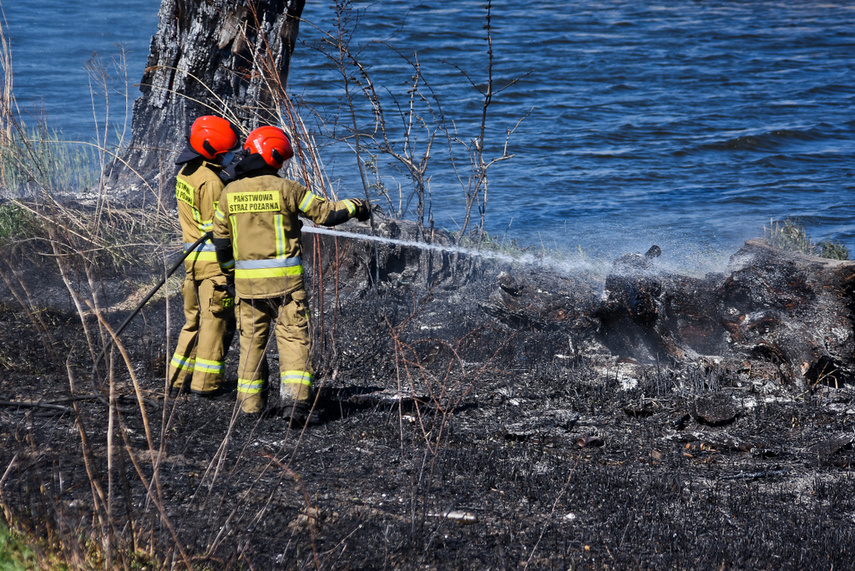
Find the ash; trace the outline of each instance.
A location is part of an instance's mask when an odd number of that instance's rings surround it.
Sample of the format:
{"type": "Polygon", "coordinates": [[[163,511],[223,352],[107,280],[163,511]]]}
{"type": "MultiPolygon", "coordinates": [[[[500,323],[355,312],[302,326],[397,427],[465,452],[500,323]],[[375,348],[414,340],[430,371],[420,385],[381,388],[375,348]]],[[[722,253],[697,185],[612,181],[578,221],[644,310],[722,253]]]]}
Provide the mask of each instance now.
{"type": "MultiPolygon", "coordinates": [[[[90,538],[117,567],[240,569],[790,569],[851,567],[855,514],[853,484],[855,393],[849,383],[849,355],[827,342],[821,351],[804,344],[803,330],[823,330],[823,313],[804,309],[817,300],[790,296],[778,306],[765,302],[745,272],[771,263],[785,281],[796,269],[791,258],[738,265],[724,274],[694,280],[661,274],[616,272],[610,279],[559,275],[446,253],[427,253],[319,236],[307,244],[307,259],[314,311],[319,424],[293,431],[277,416],[244,417],[229,398],[210,401],[166,394],[164,366],[183,318],[176,288],[151,302],[120,339],[131,366],[115,351],[111,378],[102,370],[94,376],[86,331],[98,331],[94,314],[77,314],[66,287],[45,263],[22,263],[2,292],[0,501],[10,522],[59,543],[66,562],[82,562],[90,538]],[[765,312],[764,332],[748,326],[758,320],[752,312],[765,312]],[[713,301],[686,312],[693,297],[713,301]]],[[[120,322],[140,297],[147,269],[104,271],[99,292],[108,323],[120,322]]],[[[846,342],[850,323],[824,299],[846,342]]],[[[385,220],[386,235],[401,236],[403,223],[385,220]]],[[[233,344],[226,372],[234,378],[239,353],[233,344]]],[[[275,348],[270,348],[269,369],[278,369],[275,348]]]]}

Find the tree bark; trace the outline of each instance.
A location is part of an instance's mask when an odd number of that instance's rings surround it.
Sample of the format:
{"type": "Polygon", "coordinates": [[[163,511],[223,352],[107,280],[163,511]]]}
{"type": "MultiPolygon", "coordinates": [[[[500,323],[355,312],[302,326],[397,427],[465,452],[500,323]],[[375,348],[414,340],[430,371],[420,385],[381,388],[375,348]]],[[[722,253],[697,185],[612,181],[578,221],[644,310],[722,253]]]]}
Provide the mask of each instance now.
{"type": "Polygon", "coordinates": [[[184,146],[190,125],[201,114],[220,114],[247,131],[262,123],[279,123],[277,103],[282,100],[305,0],[162,0],[157,33],[152,39],[150,55],[140,85],[142,96],[134,102],[131,144],[119,152],[105,178],[110,194],[132,205],[173,201],[171,183],[175,170],[174,159],[184,146]]]}

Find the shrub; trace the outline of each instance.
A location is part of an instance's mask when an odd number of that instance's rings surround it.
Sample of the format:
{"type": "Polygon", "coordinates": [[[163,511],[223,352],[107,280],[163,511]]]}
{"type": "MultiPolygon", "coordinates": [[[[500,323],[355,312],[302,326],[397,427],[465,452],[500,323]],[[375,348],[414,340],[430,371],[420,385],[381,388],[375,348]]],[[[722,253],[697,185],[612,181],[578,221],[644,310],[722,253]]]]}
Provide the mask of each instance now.
{"type": "Polygon", "coordinates": [[[839,242],[824,241],[814,244],[801,223],[795,219],[787,218],[782,221],[771,220],[768,228],[764,228],[764,237],[769,244],[780,249],[818,256],[825,258],[841,260],[849,260],[849,250],[839,242]]]}

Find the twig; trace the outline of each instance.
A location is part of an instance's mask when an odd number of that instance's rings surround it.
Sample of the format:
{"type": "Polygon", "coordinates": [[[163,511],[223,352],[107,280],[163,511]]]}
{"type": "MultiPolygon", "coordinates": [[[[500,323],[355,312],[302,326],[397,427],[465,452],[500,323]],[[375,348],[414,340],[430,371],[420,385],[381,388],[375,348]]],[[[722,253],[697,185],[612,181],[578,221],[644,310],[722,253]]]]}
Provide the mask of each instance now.
{"type": "Polygon", "coordinates": [[[726,480],[754,480],[762,478],[782,475],[786,474],[786,470],[779,469],[775,470],[768,470],[753,472],[740,471],[739,473],[731,475],[723,476],[719,479],[726,480]]]}
{"type": "Polygon", "coordinates": [[[0,401],[0,407],[7,408],[41,408],[60,411],[64,413],[70,413],[74,411],[71,407],[36,401],[0,401]]]}

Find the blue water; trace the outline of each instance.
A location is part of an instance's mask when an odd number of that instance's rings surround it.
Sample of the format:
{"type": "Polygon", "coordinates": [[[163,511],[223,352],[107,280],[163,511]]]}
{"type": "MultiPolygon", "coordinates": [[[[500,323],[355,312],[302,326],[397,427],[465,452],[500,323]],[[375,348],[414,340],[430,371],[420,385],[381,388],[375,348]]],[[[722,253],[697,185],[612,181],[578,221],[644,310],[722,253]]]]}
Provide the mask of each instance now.
{"type": "Polygon", "coordinates": [[[133,100],[140,95],[137,85],[142,77],[149,51],[150,41],[157,27],[158,0],[124,0],[119,3],[97,0],[70,2],[66,0],[7,0],[0,3],[6,18],[5,34],[12,52],[13,90],[25,123],[32,126],[43,123],[62,132],[67,139],[77,141],[93,141],[99,135],[102,141],[104,124],[108,117],[113,129],[108,140],[116,142],[115,129],[130,128],[130,111],[133,100]]]}
{"type": "MultiPolygon", "coordinates": [[[[798,217],[814,240],[839,240],[855,252],[853,202],[855,143],[855,7],[846,2],[774,2],[605,0],[597,2],[496,0],[492,12],[495,88],[519,80],[494,96],[488,118],[486,158],[500,156],[507,132],[521,120],[507,143],[512,159],[490,166],[486,228],[501,239],[594,255],[644,251],[654,242],[663,248],[663,257],[690,263],[729,255],[747,238],[762,235],[771,218],[798,217]]],[[[401,57],[417,53],[421,72],[462,141],[476,137],[482,100],[474,85],[484,88],[486,61],[484,0],[461,0],[452,4],[386,0],[382,2],[354,2],[360,21],[349,43],[377,87],[393,133],[400,136],[402,120],[397,105],[405,108],[412,66],[401,57]]],[[[117,55],[116,43],[124,43],[131,83],[141,77],[160,2],[136,0],[116,5],[99,0],[83,3],[31,0],[4,6],[12,39],[16,94],[20,104],[40,103],[52,123],[69,136],[92,138],[93,113],[84,66],[94,49],[104,58],[117,55]]],[[[347,121],[340,78],[329,59],[314,49],[333,24],[329,1],[308,1],[290,76],[290,93],[302,103],[334,185],[343,195],[361,194],[359,175],[347,143],[329,143],[307,109],[314,109],[328,124],[347,121]]],[[[452,229],[462,220],[468,157],[459,144],[452,144],[462,185],[448,163],[447,143],[438,137],[428,168],[435,224],[452,229]]],[[[396,202],[399,184],[404,205],[413,191],[407,176],[380,156],[381,180],[396,202]]],[[[358,100],[358,116],[369,117],[364,98],[358,100]]],[[[423,150],[427,131],[419,131],[419,148],[423,150]]],[[[429,126],[437,126],[421,106],[429,126]]]]}

